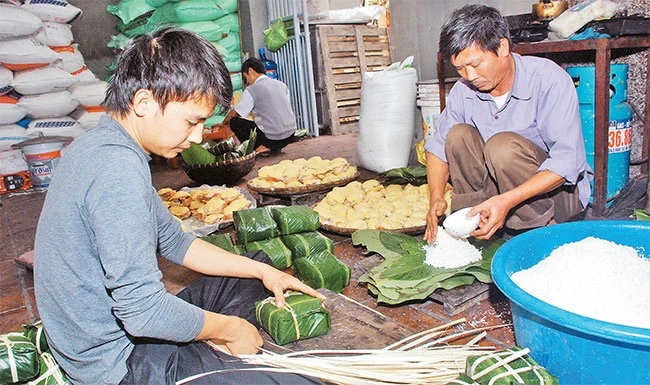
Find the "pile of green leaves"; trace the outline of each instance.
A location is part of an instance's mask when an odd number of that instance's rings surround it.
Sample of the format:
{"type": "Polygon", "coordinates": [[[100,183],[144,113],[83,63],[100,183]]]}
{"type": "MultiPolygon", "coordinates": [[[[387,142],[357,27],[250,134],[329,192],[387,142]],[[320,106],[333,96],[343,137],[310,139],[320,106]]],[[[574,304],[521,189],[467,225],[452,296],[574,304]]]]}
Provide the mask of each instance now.
{"type": "Polygon", "coordinates": [[[650,211],[649,211],[642,209],[634,209],[633,211],[633,215],[636,220],[645,221],[650,221],[650,211]]]}
{"type": "Polygon", "coordinates": [[[427,183],[426,167],[423,165],[418,165],[418,166],[395,168],[382,172],[378,174],[384,184],[411,184],[417,186],[427,183]]]}
{"type": "Polygon", "coordinates": [[[192,143],[189,148],[181,152],[181,156],[187,165],[200,165],[216,163],[241,157],[248,155],[254,151],[256,138],[256,130],[253,130],[249,139],[237,145],[233,137],[217,142],[212,140],[204,140],[199,144],[192,143]]]}
{"type": "Polygon", "coordinates": [[[483,260],[464,266],[450,269],[436,268],[425,263],[426,253],[424,249],[426,242],[421,239],[408,235],[379,230],[357,230],[352,235],[352,241],[354,245],[364,245],[367,250],[366,254],[378,253],[385,259],[382,263],[359,278],[360,282],[365,282],[369,290],[376,295],[379,303],[398,304],[412,300],[423,300],[439,287],[447,290],[473,283],[475,279],[485,283],[492,282],[490,266],[493,257],[497,249],[504,243],[504,239],[495,239],[487,241],[473,239],[469,241],[480,250],[483,256],[483,260]]]}

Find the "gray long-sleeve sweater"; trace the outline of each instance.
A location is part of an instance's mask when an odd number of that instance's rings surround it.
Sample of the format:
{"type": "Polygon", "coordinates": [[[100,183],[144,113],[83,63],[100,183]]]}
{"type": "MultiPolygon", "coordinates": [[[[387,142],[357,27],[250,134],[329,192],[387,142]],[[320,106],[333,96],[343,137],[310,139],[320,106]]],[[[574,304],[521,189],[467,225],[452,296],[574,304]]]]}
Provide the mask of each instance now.
{"type": "Polygon", "coordinates": [[[198,335],[205,321],[202,310],[166,292],[156,258],[156,251],[174,263],[181,264],[185,254],[194,237],[182,231],[179,223],[169,213],[153,187],[148,162],[150,158],[116,121],[104,116],[97,126],[76,139],[65,152],[53,174],[36,232],[34,271],[36,301],[49,344],[57,361],[68,375],[73,384],[118,384],[126,372],[126,362],[133,347],[132,338],[147,337],[183,342],[190,341],[198,335]]]}

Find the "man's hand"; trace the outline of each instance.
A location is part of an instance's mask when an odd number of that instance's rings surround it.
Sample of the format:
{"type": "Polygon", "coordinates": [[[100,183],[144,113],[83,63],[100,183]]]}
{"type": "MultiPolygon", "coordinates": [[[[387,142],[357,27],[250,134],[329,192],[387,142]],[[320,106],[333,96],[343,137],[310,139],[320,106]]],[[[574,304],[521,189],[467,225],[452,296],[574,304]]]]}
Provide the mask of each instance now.
{"type": "Polygon", "coordinates": [[[264,270],[262,277],[262,281],[265,287],[271,291],[272,291],[275,298],[275,303],[278,308],[283,307],[285,303],[284,298],[284,292],[288,290],[295,290],[314,297],[325,300],[325,296],[318,292],[314,289],[297,279],[297,278],[276,269],[267,264],[268,268],[264,270]]]}
{"type": "Polygon", "coordinates": [[[498,230],[504,226],[507,215],[511,209],[510,202],[501,195],[497,195],[473,207],[470,211],[468,215],[480,214],[479,228],[470,234],[470,235],[480,239],[486,240],[491,238],[496,232],[498,230]]]}
{"type": "Polygon", "coordinates": [[[435,199],[431,202],[429,210],[426,217],[426,224],[427,222],[425,233],[423,239],[429,244],[435,241],[437,236],[438,227],[439,219],[445,212],[447,208],[447,202],[442,198],[435,199]]]}
{"type": "Polygon", "coordinates": [[[229,316],[208,311],[204,311],[205,319],[203,329],[194,340],[208,340],[218,346],[222,347],[222,351],[226,352],[233,355],[257,353],[259,349],[263,344],[263,340],[256,327],[244,319],[236,316],[229,316]]]}

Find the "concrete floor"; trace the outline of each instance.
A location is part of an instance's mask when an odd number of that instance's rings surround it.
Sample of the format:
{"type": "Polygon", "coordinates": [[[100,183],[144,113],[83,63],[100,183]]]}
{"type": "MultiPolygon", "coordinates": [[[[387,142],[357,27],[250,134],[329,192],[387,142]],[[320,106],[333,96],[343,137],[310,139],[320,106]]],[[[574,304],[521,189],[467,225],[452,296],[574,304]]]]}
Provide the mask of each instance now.
{"type": "MultiPolygon", "coordinates": [[[[33,323],[39,318],[34,298],[32,271],[16,263],[15,258],[32,249],[37,222],[45,192],[34,192],[0,196],[0,314],[0,334],[20,330],[22,324],[33,323]]],[[[380,261],[379,257],[367,257],[362,255],[362,250],[353,246],[349,237],[323,232],[335,241],[334,254],[352,269],[351,285],[345,289],[343,294],[368,307],[376,310],[398,323],[419,332],[464,317],[466,321],[464,328],[478,328],[511,323],[510,307],[507,299],[492,285],[488,297],[458,314],[451,316],[444,313],[442,304],[429,300],[396,306],[379,305],[363,284],[358,283],[359,276],[380,261]]],[[[306,158],[316,155],[330,159],[340,155],[355,164],[356,134],[335,136],[327,135],[291,143],[281,154],[257,158],[255,168],[237,185],[244,186],[248,180],[257,175],[257,169],[262,166],[276,163],[284,159],[306,158]]],[[[167,187],[178,189],[182,187],[195,185],[181,169],[174,169],[165,163],[152,163],[153,182],[156,188],[167,187]]],[[[165,285],[169,291],[176,292],[198,275],[186,269],[173,265],[161,259],[160,264],[165,285]]],[[[509,347],[515,344],[512,327],[506,326],[489,331],[485,344],[501,347],[509,347]]],[[[376,174],[362,168],[359,180],[375,178],[376,174]]]]}

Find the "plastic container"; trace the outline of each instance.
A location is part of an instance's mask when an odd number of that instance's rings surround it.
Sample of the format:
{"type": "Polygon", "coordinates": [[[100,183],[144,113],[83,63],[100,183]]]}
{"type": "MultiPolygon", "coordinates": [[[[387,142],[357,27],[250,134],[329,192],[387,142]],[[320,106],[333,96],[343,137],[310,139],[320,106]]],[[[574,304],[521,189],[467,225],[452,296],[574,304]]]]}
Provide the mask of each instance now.
{"type": "Polygon", "coordinates": [[[265,75],[273,79],[278,79],[278,74],[277,69],[278,67],[276,62],[271,60],[266,57],[266,52],[265,48],[259,48],[258,52],[261,60],[262,60],[265,66],[266,71],[265,75]]]}
{"type": "Polygon", "coordinates": [[[32,176],[32,180],[34,188],[46,188],[49,186],[54,170],[60,159],[62,150],[64,146],[71,138],[67,137],[53,136],[45,136],[37,138],[30,139],[12,146],[14,148],[21,148],[24,158],[27,163],[29,172],[32,176]]]}
{"type": "Polygon", "coordinates": [[[650,222],[607,220],[564,223],[528,231],[509,240],[497,251],[492,262],[492,276],[496,286],[510,299],[517,346],[530,348],[532,357],[559,379],[561,385],[584,384],[650,384],[650,329],[626,326],[602,321],[578,315],[551,305],[530,295],[517,286],[510,278],[513,273],[531,267],[549,255],[551,251],[563,244],[582,240],[586,237],[592,236],[633,247],[643,252],[646,258],[650,258],[650,222]]]}
{"type": "MultiPolygon", "coordinates": [[[[610,68],[610,84],[608,148],[607,198],[613,198],[628,184],[632,139],[633,110],[627,102],[627,94],[628,64],[612,64],[610,68]]],[[[594,147],[595,115],[595,67],[590,65],[585,67],[567,67],[567,72],[573,77],[579,101],[581,121],[588,164],[594,169],[594,163],[595,151],[594,147]]],[[[592,187],[592,201],[593,199],[593,185],[592,187]]]]}

